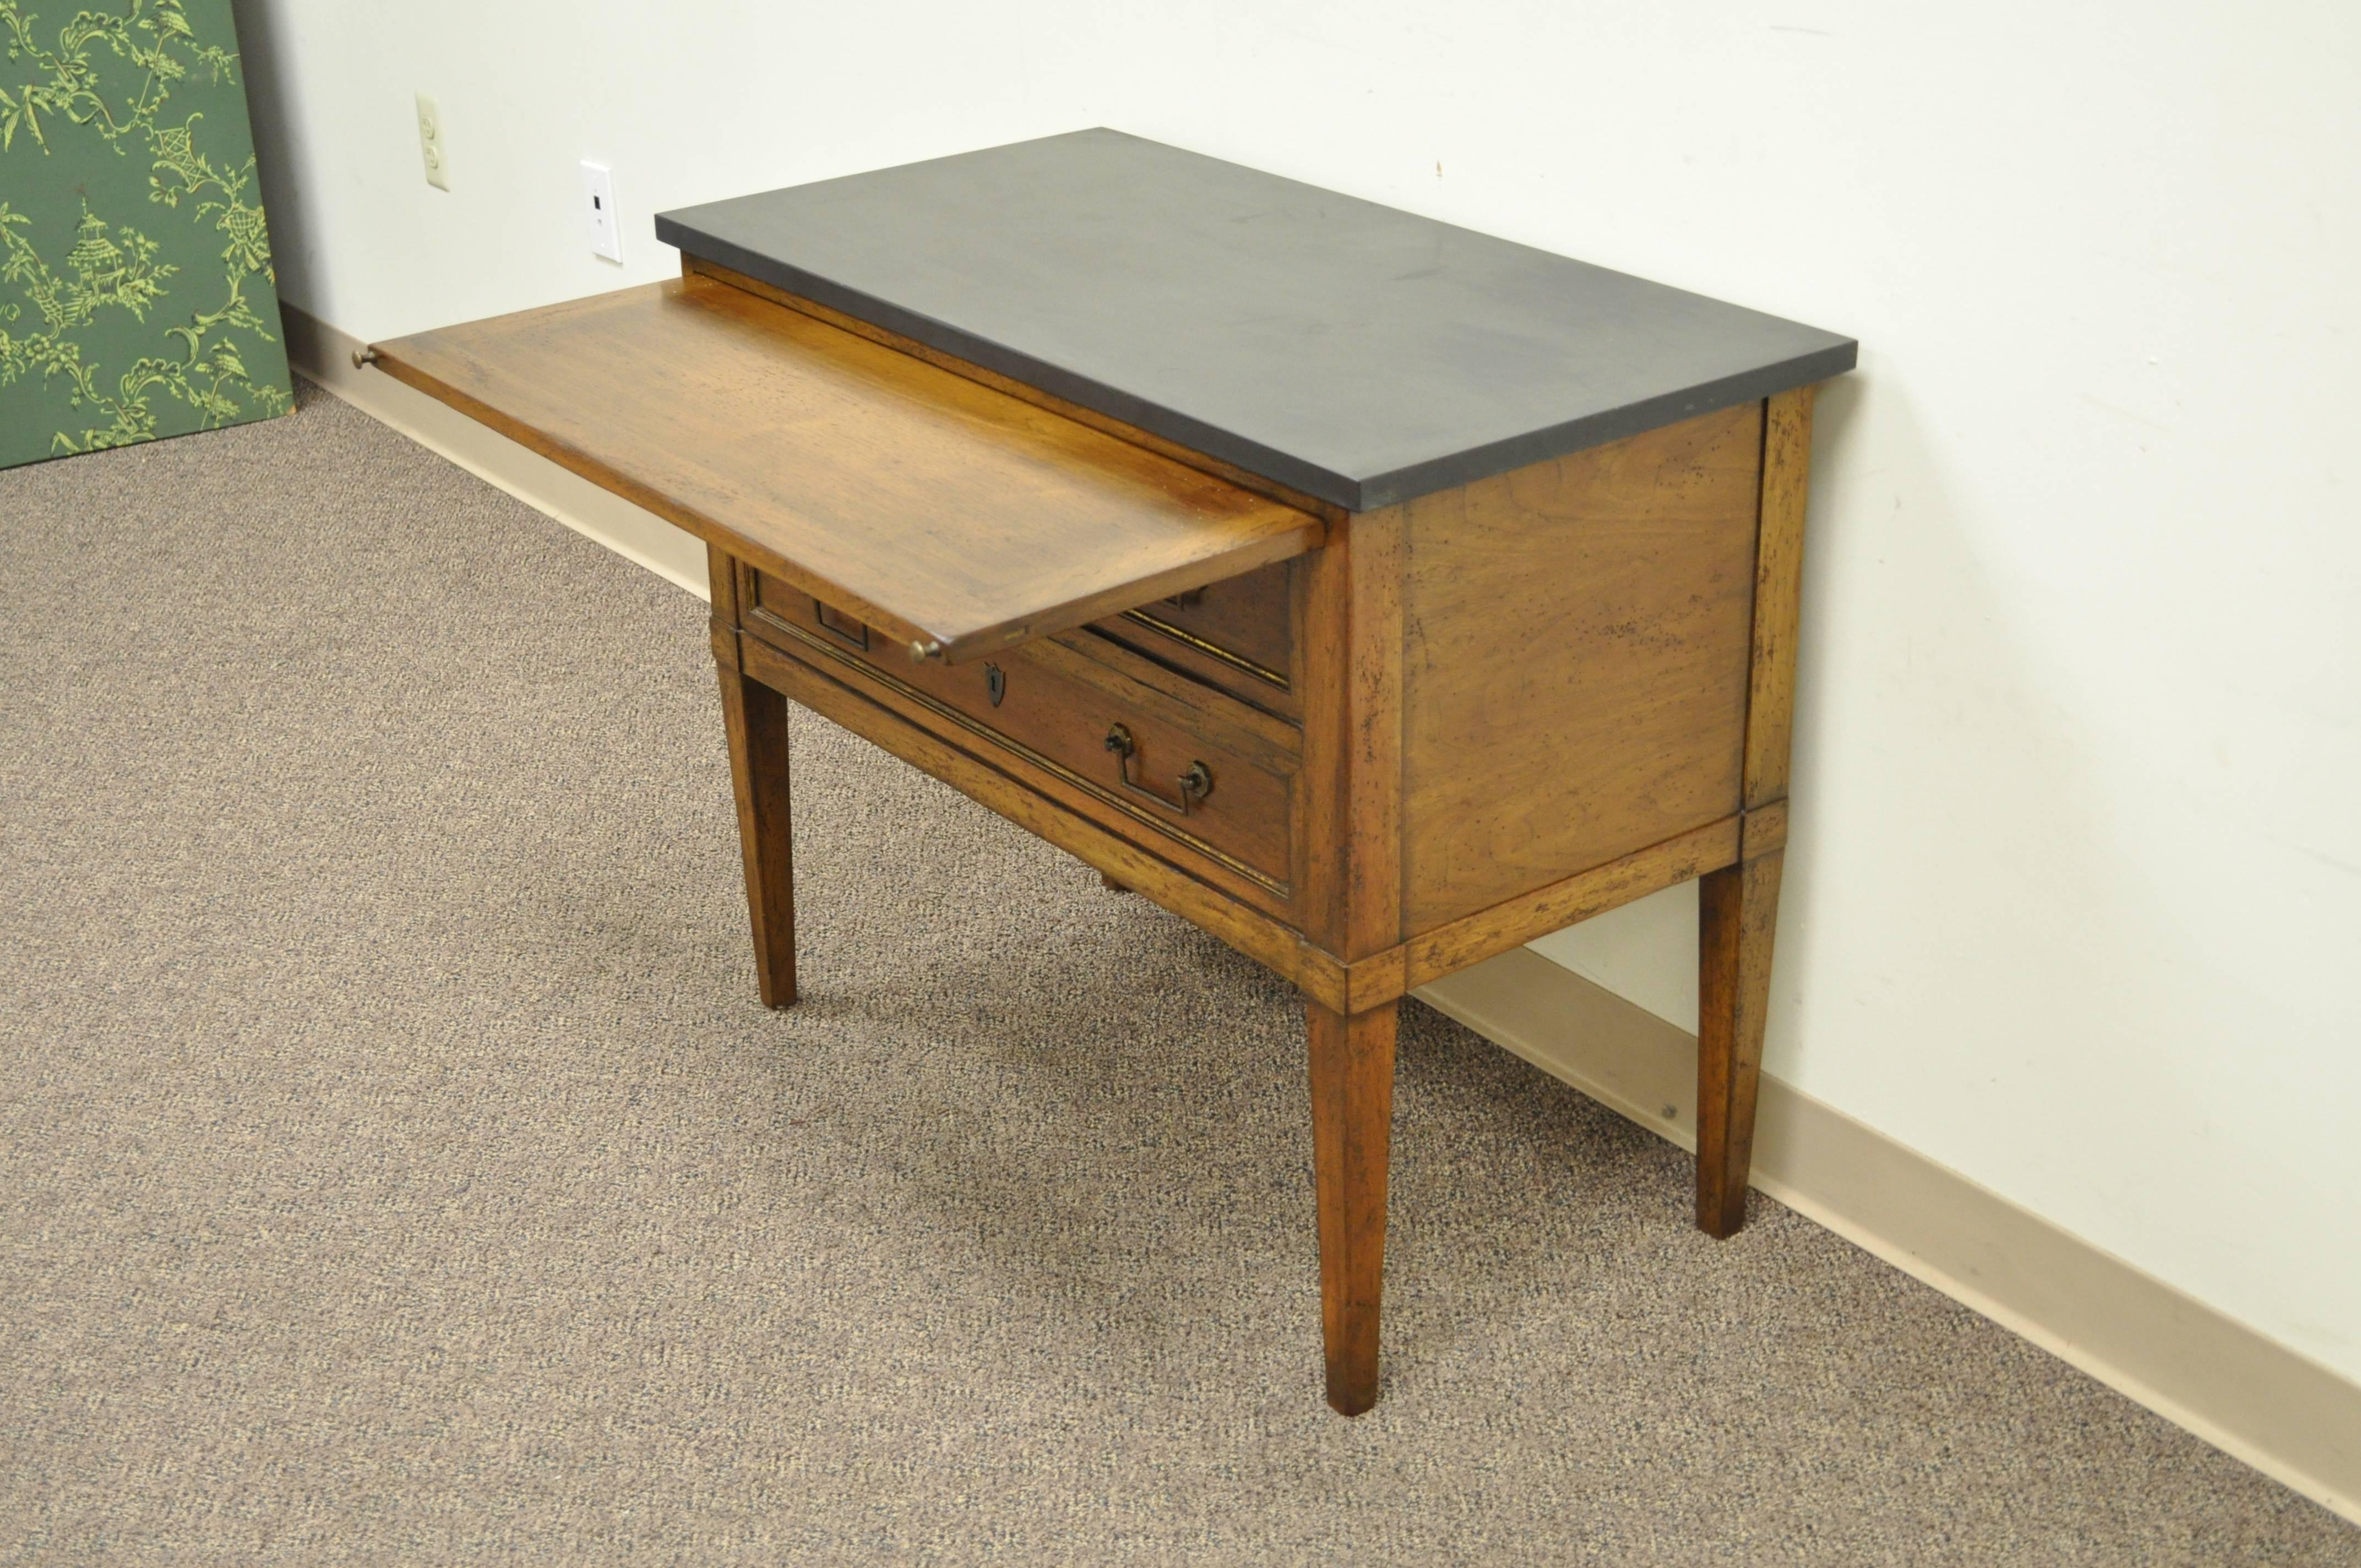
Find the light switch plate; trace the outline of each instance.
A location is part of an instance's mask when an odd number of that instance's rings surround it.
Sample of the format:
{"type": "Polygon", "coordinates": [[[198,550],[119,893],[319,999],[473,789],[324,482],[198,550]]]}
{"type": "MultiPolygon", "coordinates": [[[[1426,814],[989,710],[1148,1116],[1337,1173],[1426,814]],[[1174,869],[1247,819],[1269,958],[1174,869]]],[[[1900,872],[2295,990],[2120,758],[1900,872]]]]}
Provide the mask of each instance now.
{"type": "Polygon", "coordinates": [[[426,181],[431,186],[449,192],[447,150],[438,107],[434,99],[426,93],[419,92],[415,93],[416,120],[426,181]]]}
{"type": "Polygon", "coordinates": [[[580,165],[584,207],[588,226],[589,245],[594,253],[611,262],[621,264],[620,225],[616,214],[611,171],[606,166],[585,159],[580,165]]]}

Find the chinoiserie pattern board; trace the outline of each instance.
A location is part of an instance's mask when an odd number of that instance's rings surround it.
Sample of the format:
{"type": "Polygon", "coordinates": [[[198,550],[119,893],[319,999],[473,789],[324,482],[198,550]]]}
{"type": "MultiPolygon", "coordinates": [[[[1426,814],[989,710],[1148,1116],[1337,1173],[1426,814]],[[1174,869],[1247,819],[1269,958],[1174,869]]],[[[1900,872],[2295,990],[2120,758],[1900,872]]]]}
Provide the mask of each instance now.
{"type": "Polygon", "coordinates": [[[288,411],[292,401],[230,0],[0,0],[0,466],[229,425],[288,411]]]}

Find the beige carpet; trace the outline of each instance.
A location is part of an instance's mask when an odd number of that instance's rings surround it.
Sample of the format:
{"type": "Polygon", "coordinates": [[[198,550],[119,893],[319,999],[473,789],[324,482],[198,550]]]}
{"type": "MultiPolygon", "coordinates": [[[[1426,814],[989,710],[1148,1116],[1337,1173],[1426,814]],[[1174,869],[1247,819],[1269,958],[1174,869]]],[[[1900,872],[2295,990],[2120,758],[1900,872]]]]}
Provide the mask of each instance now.
{"type": "Polygon", "coordinates": [[[80,1563],[1447,1562],[1669,1563],[2361,1563],[2361,1533],[1773,1204],[1727,1246],[1690,1230],[1686,1157],[1415,1003],[1402,1042],[1384,1403],[1356,1422],[1322,1406],[1306,1112],[1295,1000],[1268,974],[838,729],[800,720],[797,833],[807,1000],[779,1015],[755,1003],[702,605],[316,393],[286,422],[0,473],[0,1562],[80,1563]]]}

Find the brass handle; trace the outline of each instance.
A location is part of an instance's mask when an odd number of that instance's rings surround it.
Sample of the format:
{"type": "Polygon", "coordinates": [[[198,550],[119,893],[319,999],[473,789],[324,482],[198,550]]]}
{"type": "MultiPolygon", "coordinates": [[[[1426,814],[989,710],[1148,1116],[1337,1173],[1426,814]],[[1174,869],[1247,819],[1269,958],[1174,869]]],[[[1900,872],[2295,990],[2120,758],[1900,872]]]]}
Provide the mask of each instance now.
{"type": "Polygon", "coordinates": [[[1214,784],[1211,771],[1202,760],[1194,760],[1176,779],[1179,795],[1177,799],[1166,797],[1134,776],[1133,765],[1137,756],[1137,745],[1128,728],[1120,722],[1112,723],[1104,741],[1106,750],[1118,757],[1118,779],[1126,788],[1180,816],[1187,816],[1193,805],[1209,795],[1214,784]]]}

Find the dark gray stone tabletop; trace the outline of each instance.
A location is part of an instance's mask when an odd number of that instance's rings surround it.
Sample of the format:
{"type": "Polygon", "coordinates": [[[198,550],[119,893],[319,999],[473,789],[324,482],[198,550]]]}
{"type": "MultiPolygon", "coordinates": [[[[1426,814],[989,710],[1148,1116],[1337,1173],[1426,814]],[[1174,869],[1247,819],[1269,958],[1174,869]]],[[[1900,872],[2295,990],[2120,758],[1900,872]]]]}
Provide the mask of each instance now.
{"type": "Polygon", "coordinates": [[[1706,297],[1107,129],[1093,129],[700,205],[658,215],[662,241],[1353,510],[1368,510],[1816,381],[1855,365],[1853,340],[1706,297]]]}

